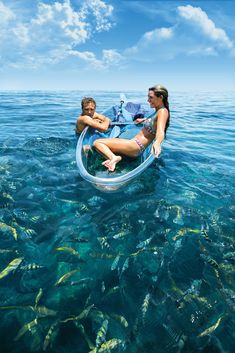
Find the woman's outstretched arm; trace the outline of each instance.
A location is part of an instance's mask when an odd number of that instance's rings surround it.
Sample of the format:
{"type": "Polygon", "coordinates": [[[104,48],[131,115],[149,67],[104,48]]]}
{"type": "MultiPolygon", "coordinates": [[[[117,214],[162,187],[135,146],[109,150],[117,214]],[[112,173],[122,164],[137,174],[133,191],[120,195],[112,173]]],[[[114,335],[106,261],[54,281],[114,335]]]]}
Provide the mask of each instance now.
{"type": "Polygon", "coordinates": [[[153,144],[152,148],[152,152],[153,152],[156,158],[158,158],[161,152],[161,144],[163,141],[165,137],[165,129],[168,118],[169,113],[168,112],[165,108],[164,110],[160,110],[157,119],[157,127],[155,141],[153,144]]]}

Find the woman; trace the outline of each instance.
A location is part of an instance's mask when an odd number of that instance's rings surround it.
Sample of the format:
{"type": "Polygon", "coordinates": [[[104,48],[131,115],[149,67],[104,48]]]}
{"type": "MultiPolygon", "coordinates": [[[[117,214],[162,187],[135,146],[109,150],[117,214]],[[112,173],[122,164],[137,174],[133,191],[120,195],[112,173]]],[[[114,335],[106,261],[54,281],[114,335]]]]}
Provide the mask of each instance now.
{"type": "Polygon", "coordinates": [[[95,149],[108,159],[102,163],[109,171],[114,171],[117,163],[121,161],[122,158],[119,154],[134,158],[141,154],[150,143],[155,139],[152,148],[152,152],[157,158],[161,152],[161,144],[164,139],[166,131],[169,125],[170,115],[168,99],[168,92],[166,88],[160,85],[157,85],[150,88],[148,92],[148,101],[151,107],[156,109],[155,111],[151,116],[146,119],[137,119],[135,123],[140,123],[144,122],[144,126],[138,134],[132,140],[117,138],[97,139],[94,143],[95,149]]]}

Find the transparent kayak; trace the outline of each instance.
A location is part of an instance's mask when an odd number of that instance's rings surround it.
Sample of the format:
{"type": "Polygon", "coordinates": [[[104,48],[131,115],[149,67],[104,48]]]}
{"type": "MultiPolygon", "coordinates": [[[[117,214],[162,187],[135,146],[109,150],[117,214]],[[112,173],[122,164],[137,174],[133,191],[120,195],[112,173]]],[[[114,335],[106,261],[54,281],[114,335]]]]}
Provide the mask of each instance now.
{"type": "Polygon", "coordinates": [[[118,163],[114,172],[109,172],[102,164],[104,158],[94,149],[93,144],[96,139],[114,137],[131,139],[139,132],[142,127],[141,125],[135,125],[133,119],[138,113],[147,118],[152,113],[152,109],[146,110],[139,104],[128,102],[123,94],[120,97],[120,104],[111,107],[102,113],[112,120],[112,125],[105,133],[101,133],[90,127],[86,127],[80,135],[78,139],[76,150],[76,160],[79,172],[81,177],[98,189],[105,192],[114,192],[125,186],[139,175],[153,162],[155,158],[151,153],[151,145],[136,159],[124,157],[120,163],[118,163]]]}

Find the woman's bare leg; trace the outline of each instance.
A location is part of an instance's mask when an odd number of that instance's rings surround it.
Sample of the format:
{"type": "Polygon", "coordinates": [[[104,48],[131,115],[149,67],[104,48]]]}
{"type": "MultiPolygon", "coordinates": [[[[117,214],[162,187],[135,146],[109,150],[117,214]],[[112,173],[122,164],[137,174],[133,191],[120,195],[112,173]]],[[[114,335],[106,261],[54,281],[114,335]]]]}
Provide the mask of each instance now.
{"type": "Polygon", "coordinates": [[[139,149],[138,146],[135,141],[131,140],[115,138],[109,138],[107,139],[97,139],[94,143],[95,148],[103,155],[107,158],[108,158],[105,162],[101,163],[110,171],[114,171],[117,163],[123,158],[119,155],[119,153],[130,157],[137,157],[139,153],[139,149]]]}

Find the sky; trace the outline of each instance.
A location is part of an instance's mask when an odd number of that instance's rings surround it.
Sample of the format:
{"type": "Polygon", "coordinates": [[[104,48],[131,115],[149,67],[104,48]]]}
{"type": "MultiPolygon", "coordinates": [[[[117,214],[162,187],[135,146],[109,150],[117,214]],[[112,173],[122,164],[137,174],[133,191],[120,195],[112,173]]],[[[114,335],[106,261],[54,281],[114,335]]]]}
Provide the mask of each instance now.
{"type": "Polygon", "coordinates": [[[235,90],[235,0],[191,0],[185,1],[163,0],[159,1],[107,0],[0,0],[0,90],[144,90],[156,84],[162,84],[175,91],[206,91],[235,90]]]}

